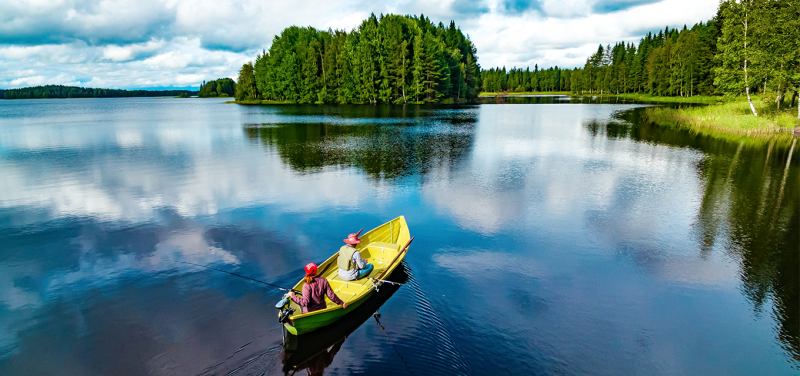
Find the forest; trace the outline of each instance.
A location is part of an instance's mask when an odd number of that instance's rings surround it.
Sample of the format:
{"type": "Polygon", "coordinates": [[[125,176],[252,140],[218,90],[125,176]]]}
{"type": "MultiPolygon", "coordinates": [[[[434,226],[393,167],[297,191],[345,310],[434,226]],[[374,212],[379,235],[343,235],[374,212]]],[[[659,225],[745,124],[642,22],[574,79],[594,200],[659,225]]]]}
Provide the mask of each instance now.
{"type": "Polygon", "coordinates": [[[574,70],[568,69],[561,69],[557,67],[545,69],[540,71],[537,64],[532,72],[528,67],[524,70],[517,68],[513,68],[507,71],[505,67],[501,68],[494,68],[487,70],[481,71],[482,85],[482,91],[491,92],[500,92],[504,91],[519,92],[535,92],[569,91],[571,87],[571,75],[574,70]]]}
{"type": "Polygon", "coordinates": [[[201,84],[198,96],[202,98],[209,97],[224,97],[228,96],[231,97],[235,96],[236,88],[236,83],[230,78],[219,78],[219,79],[206,82],[205,81],[201,84]]]}
{"type": "Polygon", "coordinates": [[[716,44],[719,34],[718,21],[712,20],[706,23],[699,23],[690,28],[685,27],[681,30],[667,28],[657,34],[649,33],[637,45],[621,42],[611,46],[599,46],[597,52],[590,56],[582,69],[576,69],[571,78],[571,91],[578,93],[609,94],[630,93],[645,93],[662,96],[678,96],[711,95],[719,94],[718,88],[714,84],[717,48],[716,44]]]}
{"type": "Polygon", "coordinates": [[[254,64],[245,64],[239,72],[236,100],[265,100],[298,103],[459,103],[474,100],[480,92],[480,68],[477,62],[476,47],[451,20],[448,27],[441,23],[436,25],[423,15],[418,16],[382,15],[377,17],[373,14],[350,32],[335,30],[322,31],[309,27],[290,27],[274,38],[270,49],[257,56],[254,64]]]}
{"type": "Polygon", "coordinates": [[[102,98],[125,97],[148,97],[177,96],[182,94],[193,95],[197,93],[185,90],[169,90],[161,91],[139,90],[106,89],[96,88],[88,88],[57,85],[47,85],[16,89],[0,90],[3,99],[21,99],[44,98],[102,98]]]}
{"type": "Polygon", "coordinates": [[[649,33],[637,44],[621,42],[605,46],[600,45],[595,53],[588,57],[583,68],[569,69],[550,68],[545,70],[514,69],[496,68],[482,71],[482,90],[487,91],[565,91],[594,94],[644,93],[661,96],[727,95],[736,96],[747,95],[752,112],[757,114],[750,98],[751,94],[771,95],[778,110],[785,101],[792,107],[796,102],[800,85],[800,0],[725,0],[720,3],[716,16],[711,20],[680,29],[666,29],[657,33],[649,33]]]}

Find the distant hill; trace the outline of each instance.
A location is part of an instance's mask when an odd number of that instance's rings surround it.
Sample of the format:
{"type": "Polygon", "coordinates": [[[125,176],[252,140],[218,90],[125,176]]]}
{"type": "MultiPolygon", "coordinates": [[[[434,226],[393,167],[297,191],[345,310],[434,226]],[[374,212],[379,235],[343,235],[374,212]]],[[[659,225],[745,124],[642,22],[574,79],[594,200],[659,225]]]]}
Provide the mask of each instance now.
{"type": "Polygon", "coordinates": [[[0,90],[0,96],[4,99],[21,99],[44,98],[102,98],[125,97],[151,97],[178,96],[182,94],[191,95],[197,95],[197,91],[181,90],[134,90],[91,88],[57,85],[47,85],[43,86],[39,86],[5,90],[0,90]]]}

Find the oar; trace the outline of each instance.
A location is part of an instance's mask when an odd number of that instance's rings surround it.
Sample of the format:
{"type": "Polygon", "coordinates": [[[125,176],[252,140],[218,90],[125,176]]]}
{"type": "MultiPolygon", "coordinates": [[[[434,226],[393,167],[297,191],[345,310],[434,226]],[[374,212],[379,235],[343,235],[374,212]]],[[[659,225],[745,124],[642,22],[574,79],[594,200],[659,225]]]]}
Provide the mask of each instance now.
{"type": "MultiPolygon", "coordinates": [[[[406,251],[408,247],[414,239],[416,237],[412,237],[395,257],[387,266],[390,266],[394,264],[394,263],[401,254],[406,251]]],[[[383,279],[385,274],[389,269],[390,268],[386,268],[377,279],[383,279]]]]}
{"type": "MultiPolygon", "coordinates": [[[[338,251],[334,256],[330,263],[320,272],[316,275],[318,276],[322,276],[327,269],[338,259],[338,251]]],[[[356,238],[358,238],[358,237],[363,230],[363,228],[356,233],[356,238]]]]}

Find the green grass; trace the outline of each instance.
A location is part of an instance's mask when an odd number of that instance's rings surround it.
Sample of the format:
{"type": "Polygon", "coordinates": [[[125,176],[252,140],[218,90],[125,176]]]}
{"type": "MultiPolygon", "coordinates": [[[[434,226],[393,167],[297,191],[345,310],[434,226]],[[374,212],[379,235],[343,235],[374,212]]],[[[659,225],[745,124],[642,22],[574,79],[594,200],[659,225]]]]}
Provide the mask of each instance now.
{"type": "Polygon", "coordinates": [[[644,102],[679,103],[716,103],[722,101],[722,97],[712,96],[698,96],[686,97],[664,96],[655,96],[647,94],[632,93],[616,94],[590,94],[588,93],[578,94],[567,91],[552,91],[548,92],[481,92],[479,96],[490,96],[503,95],[507,96],[524,95],[568,95],[574,97],[583,97],[620,98],[644,102]]]}
{"type": "Polygon", "coordinates": [[[231,101],[226,101],[223,103],[229,103],[242,104],[251,105],[274,104],[292,104],[292,102],[286,101],[263,100],[247,100],[241,101],[233,100],[231,101]]]}
{"type": "Polygon", "coordinates": [[[568,95],[572,94],[568,91],[549,91],[545,92],[481,92],[478,96],[485,96],[489,95],[493,96],[500,95],[512,96],[517,95],[568,95]]]}
{"type": "MultiPolygon", "coordinates": [[[[714,96],[694,96],[690,97],[668,96],[655,96],[647,94],[631,93],[626,93],[622,94],[610,94],[596,95],[602,97],[617,97],[632,100],[646,102],[671,103],[706,103],[704,104],[719,103],[722,101],[722,97],[714,96]]],[[[588,96],[584,94],[575,96],[588,96]]]]}
{"type": "MultiPolygon", "coordinates": [[[[293,104],[297,104],[290,101],[261,100],[250,100],[242,101],[233,100],[229,101],[225,101],[224,103],[229,103],[250,105],[254,105],[293,104]]],[[[447,98],[437,103],[429,103],[422,101],[416,102],[410,101],[406,104],[410,105],[439,104],[460,104],[466,102],[457,102],[452,99],[447,98]]],[[[351,104],[368,105],[372,105],[369,103],[357,103],[349,103],[351,104]]],[[[323,102],[318,101],[313,104],[319,105],[326,104],[323,102]]]]}
{"type": "Polygon", "coordinates": [[[781,111],[777,111],[775,103],[771,100],[754,97],[753,101],[759,116],[755,117],[751,112],[746,98],[737,98],[724,102],[706,106],[702,106],[679,108],[655,107],[646,109],[643,114],[645,119],[660,125],[675,126],[686,128],[698,133],[718,136],[723,135],[735,136],[764,137],[769,138],[779,134],[787,134],[795,127],[800,125],[800,121],[797,120],[797,109],[784,107],[781,111]]]}

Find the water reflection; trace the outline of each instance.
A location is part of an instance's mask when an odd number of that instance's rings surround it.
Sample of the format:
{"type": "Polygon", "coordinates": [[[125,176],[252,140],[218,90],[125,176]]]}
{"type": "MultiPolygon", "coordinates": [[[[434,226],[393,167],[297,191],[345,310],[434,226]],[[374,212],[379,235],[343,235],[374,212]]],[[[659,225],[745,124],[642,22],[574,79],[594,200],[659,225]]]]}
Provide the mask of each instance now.
{"type": "Polygon", "coordinates": [[[617,97],[581,96],[557,95],[512,95],[508,96],[485,96],[478,99],[479,103],[486,104],[637,104],[646,103],[641,101],[617,97]]]}
{"type": "MultiPolygon", "coordinates": [[[[293,374],[306,369],[309,375],[323,375],[325,369],[331,365],[342,345],[349,335],[366,321],[374,319],[380,326],[378,310],[400,287],[386,284],[367,301],[333,325],[302,336],[288,336],[284,351],[283,360],[283,371],[288,374],[293,374]]],[[[409,280],[406,263],[402,263],[400,268],[393,272],[389,280],[400,283],[405,283],[409,280]]],[[[381,325],[381,331],[385,330],[381,325]]]]}
{"type": "Polygon", "coordinates": [[[800,241],[800,176],[800,154],[796,152],[797,140],[790,137],[777,137],[771,140],[747,139],[733,141],[715,137],[693,134],[686,130],[662,127],[642,121],[635,110],[622,113],[619,121],[600,122],[596,121],[587,122],[586,127],[593,136],[602,134],[609,138],[628,138],[633,140],[684,148],[688,147],[704,151],[705,157],[695,168],[703,190],[693,229],[699,253],[706,258],[712,253],[715,244],[720,244],[728,255],[739,262],[742,291],[752,304],[756,314],[773,314],[779,325],[777,336],[783,347],[795,361],[800,362],[800,255],[798,248],[800,241]]]}
{"type": "MultiPolygon", "coordinates": [[[[346,166],[359,168],[372,177],[391,179],[425,174],[433,169],[443,167],[450,169],[469,153],[473,143],[474,126],[477,121],[477,111],[438,111],[436,116],[425,118],[398,119],[390,116],[422,116],[426,112],[419,110],[414,112],[386,110],[372,121],[378,121],[383,116],[393,119],[388,126],[380,123],[347,125],[331,123],[305,123],[249,124],[245,131],[249,138],[260,141],[269,146],[274,146],[284,162],[299,171],[317,171],[328,166],[346,166]],[[405,127],[406,121],[415,126],[405,127]]],[[[344,111],[344,115],[368,116],[360,112],[344,111]]],[[[281,112],[293,113],[292,109],[281,112]]],[[[324,107],[319,112],[326,112],[324,107]]]]}
{"type": "Polygon", "coordinates": [[[542,374],[609,373],[791,374],[797,364],[797,261],[798,151],[779,139],[762,145],[739,140],[722,141],[636,122],[634,110],[609,121],[615,113],[638,106],[609,103],[542,103],[469,106],[236,106],[217,100],[135,99],[0,102],[0,242],[0,374],[277,374],[318,354],[326,373],[396,374],[495,374],[526,370],[542,374]],[[285,362],[274,307],[280,293],[210,271],[173,262],[179,260],[211,265],[283,286],[301,278],[303,265],[330,257],[347,233],[375,226],[403,213],[418,241],[407,257],[409,281],[380,306],[380,327],[366,312],[350,329],[300,348],[285,362]]]}

